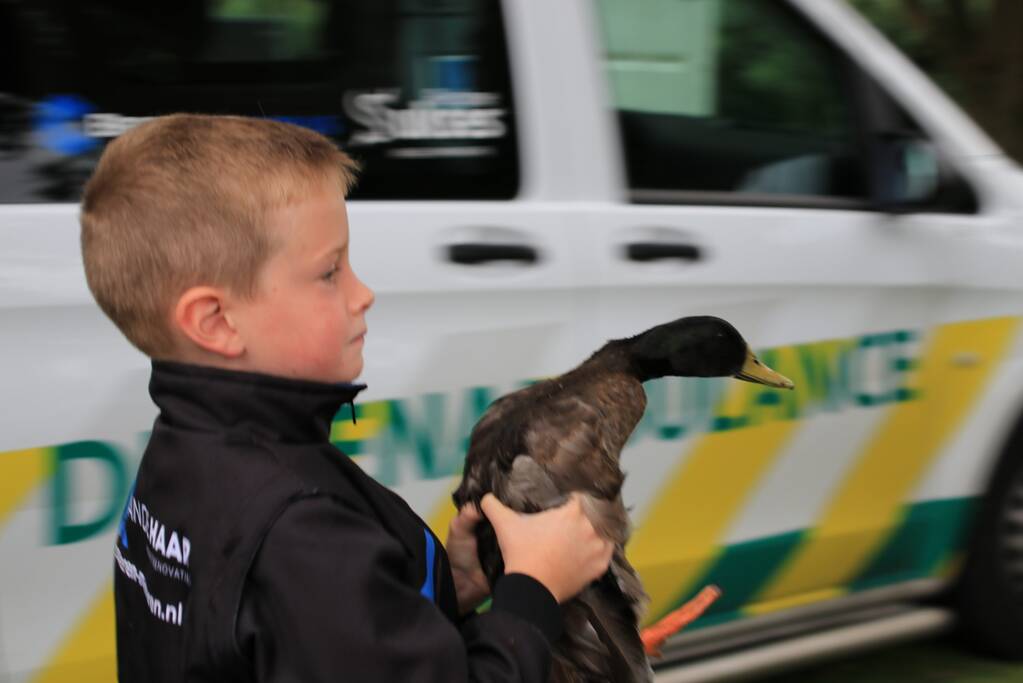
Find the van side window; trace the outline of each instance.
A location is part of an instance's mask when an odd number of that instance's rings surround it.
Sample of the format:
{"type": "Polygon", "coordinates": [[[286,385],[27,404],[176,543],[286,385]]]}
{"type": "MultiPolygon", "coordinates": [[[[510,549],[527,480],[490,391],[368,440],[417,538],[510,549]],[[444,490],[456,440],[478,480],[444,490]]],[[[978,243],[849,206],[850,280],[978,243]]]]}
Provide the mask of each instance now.
{"type": "Polygon", "coordinates": [[[182,111],[238,114],[284,120],[321,131],[363,164],[353,199],[507,199],[518,194],[519,170],[510,76],[499,0],[183,0],[59,2],[5,0],[0,11],[18,38],[16,63],[28,66],[18,79],[3,78],[0,93],[0,203],[75,201],[106,142],[150,116],[182,111]]]}
{"type": "Polygon", "coordinates": [[[699,201],[700,195],[746,203],[797,203],[812,198],[859,199],[867,197],[866,166],[861,156],[852,95],[843,58],[780,2],[760,0],[597,0],[605,48],[605,67],[621,131],[629,186],[636,201],[699,201]]]}

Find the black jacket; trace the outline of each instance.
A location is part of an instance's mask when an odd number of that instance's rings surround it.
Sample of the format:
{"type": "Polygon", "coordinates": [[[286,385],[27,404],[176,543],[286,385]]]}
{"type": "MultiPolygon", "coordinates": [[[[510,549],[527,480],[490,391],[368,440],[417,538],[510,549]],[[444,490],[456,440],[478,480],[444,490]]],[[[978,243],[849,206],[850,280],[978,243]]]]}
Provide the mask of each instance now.
{"type": "Polygon", "coordinates": [[[402,499],[377,483],[328,442],[331,420],[341,405],[352,401],[362,386],[325,384],[155,361],[149,390],[160,411],[125,510],[115,549],[115,590],[119,679],[126,682],[173,681],[545,681],[550,664],[550,645],[562,629],[559,609],[548,591],[530,577],[509,574],[497,582],[489,612],[460,621],[448,559],[442,545],[402,499]]]}

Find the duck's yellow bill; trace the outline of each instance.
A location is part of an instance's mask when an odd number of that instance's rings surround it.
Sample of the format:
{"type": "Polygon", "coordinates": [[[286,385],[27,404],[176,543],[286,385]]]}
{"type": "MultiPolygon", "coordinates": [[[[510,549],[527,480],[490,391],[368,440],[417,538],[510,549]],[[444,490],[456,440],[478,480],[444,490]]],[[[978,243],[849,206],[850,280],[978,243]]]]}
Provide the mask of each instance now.
{"type": "Polygon", "coordinates": [[[795,384],[786,377],[773,370],[761,362],[751,350],[747,348],[747,358],[740,372],[735,375],[737,379],[766,385],[778,388],[793,389],[795,384]]]}

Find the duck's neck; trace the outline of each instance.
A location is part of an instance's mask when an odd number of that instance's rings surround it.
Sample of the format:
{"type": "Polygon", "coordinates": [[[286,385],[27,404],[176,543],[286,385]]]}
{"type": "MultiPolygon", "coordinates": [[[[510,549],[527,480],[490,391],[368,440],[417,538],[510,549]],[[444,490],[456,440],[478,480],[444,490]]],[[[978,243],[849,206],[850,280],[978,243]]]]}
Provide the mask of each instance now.
{"type": "Polygon", "coordinates": [[[639,358],[634,352],[634,344],[642,335],[630,338],[611,340],[600,349],[594,353],[587,365],[596,364],[605,372],[618,372],[632,377],[641,382],[662,377],[671,371],[666,361],[662,363],[654,360],[639,358]]]}
{"type": "Polygon", "coordinates": [[[621,362],[627,365],[629,373],[639,381],[643,382],[677,374],[659,342],[659,338],[663,325],[646,331],[636,336],[611,342],[608,346],[616,345],[615,355],[621,355],[621,362]]]}

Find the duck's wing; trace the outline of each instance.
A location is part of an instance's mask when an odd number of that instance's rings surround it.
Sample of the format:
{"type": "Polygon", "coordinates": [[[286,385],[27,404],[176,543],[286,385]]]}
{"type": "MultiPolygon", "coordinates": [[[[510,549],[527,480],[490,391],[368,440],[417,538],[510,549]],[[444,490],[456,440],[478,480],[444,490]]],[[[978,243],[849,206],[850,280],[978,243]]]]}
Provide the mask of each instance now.
{"type": "Polygon", "coordinates": [[[622,481],[618,460],[620,452],[645,410],[646,398],[641,383],[629,376],[618,373],[598,373],[571,381],[557,378],[541,382],[504,396],[493,403],[473,429],[466,457],[462,482],[454,494],[455,503],[460,506],[469,501],[476,502],[510,472],[517,456],[527,455],[543,466],[561,491],[585,491],[607,499],[617,497],[622,481]]]}
{"type": "Polygon", "coordinates": [[[472,430],[464,464],[462,482],[453,495],[456,506],[460,507],[468,502],[478,503],[485,493],[494,490],[496,482],[510,469],[516,456],[525,452],[523,437],[525,426],[525,407],[535,403],[539,394],[538,385],[532,385],[498,398],[487,409],[472,430]]]}
{"type": "Polygon", "coordinates": [[[618,462],[621,450],[645,411],[646,397],[641,384],[632,378],[622,375],[607,375],[554,394],[532,411],[524,436],[525,452],[544,467],[551,475],[560,490],[567,491],[586,491],[607,499],[614,499],[619,493],[623,478],[618,462]]]}
{"type": "Polygon", "coordinates": [[[561,607],[566,627],[554,649],[555,663],[550,681],[603,681],[619,683],[645,683],[654,679],[637,630],[635,618],[628,600],[608,573],[602,578],[590,584],[583,592],[561,607]]]}

